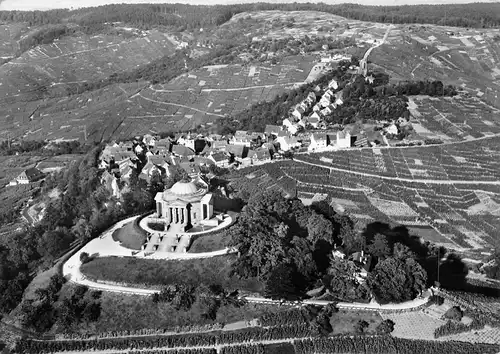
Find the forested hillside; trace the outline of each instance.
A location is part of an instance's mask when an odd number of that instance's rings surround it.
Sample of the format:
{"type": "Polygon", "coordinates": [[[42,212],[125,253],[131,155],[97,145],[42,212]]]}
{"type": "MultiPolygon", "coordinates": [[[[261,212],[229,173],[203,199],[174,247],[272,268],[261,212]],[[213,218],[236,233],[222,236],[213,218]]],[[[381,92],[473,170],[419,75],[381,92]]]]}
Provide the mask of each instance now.
{"type": "Polygon", "coordinates": [[[96,8],[72,10],[63,9],[44,12],[36,11],[25,12],[21,11],[0,11],[0,21],[17,22],[27,22],[31,25],[57,24],[71,22],[87,28],[89,32],[102,29],[107,23],[116,22],[123,22],[145,29],[157,26],[173,26],[179,30],[215,26],[219,25],[227,21],[235,14],[250,11],[277,10],[288,11],[321,11],[357,20],[390,23],[423,23],[453,26],[488,28],[500,26],[500,4],[480,3],[457,5],[426,5],[404,6],[366,6],[354,4],[329,5],[325,4],[278,4],[259,3],[255,4],[204,6],[198,6],[179,4],[145,5],[107,5],[96,8]]]}

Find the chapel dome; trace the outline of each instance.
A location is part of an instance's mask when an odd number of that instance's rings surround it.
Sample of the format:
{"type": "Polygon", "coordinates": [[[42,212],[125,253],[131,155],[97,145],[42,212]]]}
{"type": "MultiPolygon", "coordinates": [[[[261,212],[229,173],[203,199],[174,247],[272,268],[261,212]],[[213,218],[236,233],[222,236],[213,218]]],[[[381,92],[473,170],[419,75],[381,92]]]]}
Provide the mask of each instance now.
{"type": "Polygon", "coordinates": [[[198,193],[200,189],[195,183],[191,181],[189,182],[184,182],[181,181],[177,182],[172,186],[170,190],[172,194],[179,195],[189,195],[196,194],[198,193]]]}

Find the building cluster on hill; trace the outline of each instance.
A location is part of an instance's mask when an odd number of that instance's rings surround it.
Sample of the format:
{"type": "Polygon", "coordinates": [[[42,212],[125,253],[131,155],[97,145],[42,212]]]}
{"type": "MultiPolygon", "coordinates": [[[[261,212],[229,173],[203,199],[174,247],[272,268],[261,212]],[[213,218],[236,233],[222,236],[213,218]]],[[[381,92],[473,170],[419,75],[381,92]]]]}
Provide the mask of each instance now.
{"type": "MultiPolygon", "coordinates": [[[[300,147],[308,147],[308,151],[333,150],[342,148],[375,146],[380,144],[389,145],[388,139],[397,138],[408,123],[409,117],[401,117],[397,120],[376,120],[373,133],[369,134],[364,129],[363,124],[356,124],[346,127],[341,124],[330,125],[332,114],[348,101],[350,92],[356,89],[357,81],[361,80],[368,85],[373,85],[375,80],[372,74],[368,75],[366,62],[362,61],[359,66],[350,65],[349,70],[352,75],[349,81],[342,81],[337,78],[333,78],[323,87],[317,86],[308,94],[306,98],[293,107],[289,112],[288,116],[283,119],[282,128],[287,132],[278,134],[278,139],[283,135],[289,134],[289,138],[284,140],[293,141],[298,140],[304,142],[300,147]]],[[[291,145],[286,141],[285,146],[291,145]]],[[[294,149],[296,144],[292,144],[294,149]]]]}
{"type": "Polygon", "coordinates": [[[110,186],[113,191],[119,192],[119,183],[127,184],[135,169],[138,173],[138,178],[149,182],[153,174],[157,172],[161,175],[170,176],[174,168],[181,168],[191,177],[210,174],[214,168],[226,168],[259,164],[268,162],[281,156],[272,136],[264,133],[253,133],[245,131],[237,131],[234,135],[224,136],[213,134],[208,136],[189,134],[180,134],[163,138],[147,134],[142,137],[136,137],[130,141],[118,142],[113,142],[105,146],[100,156],[99,168],[106,170],[103,177],[110,186]]]}

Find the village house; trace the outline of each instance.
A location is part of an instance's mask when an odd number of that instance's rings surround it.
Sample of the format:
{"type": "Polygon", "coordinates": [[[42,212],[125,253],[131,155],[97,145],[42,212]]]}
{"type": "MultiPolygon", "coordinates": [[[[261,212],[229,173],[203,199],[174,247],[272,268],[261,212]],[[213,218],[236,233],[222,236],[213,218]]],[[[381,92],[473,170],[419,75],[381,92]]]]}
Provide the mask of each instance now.
{"type": "Polygon", "coordinates": [[[210,159],[214,162],[216,166],[221,167],[225,167],[229,166],[229,157],[226,153],[218,151],[214,152],[213,152],[207,157],[210,159]]]}
{"type": "Polygon", "coordinates": [[[35,167],[34,167],[27,169],[20,174],[16,178],[9,182],[9,186],[13,186],[21,184],[27,184],[35,182],[40,180],[44,178],[45,174],[35,167]]]}
{"type": "Polygon", "coordinates": [[[312,151],[315,150],[322,149],[326,148],[328,144],[327,139],[327,134],[323,133],[314,133],[310,135],[310,144],[308,148],[308,150],[312,151]]]}
{"type": "Polygon", "coordinates": [[[349,131],[345,130],[341,131],[337,131],[336,136],[336,146],[339,148],[347,148],[351,147],[351,135],[349,131]]]}
{"type": "Polygon", "coordinates": [[[190,157],[195,156],[195,151],[183,145],[176,144],[178,145],[173,145],[172,149],[172,153],[177,156],[184,157],[190,157]]]}
{"type": "Polygon", "coordinates": [[[321,121],[322,120],[320,115],[316,112],[315,112],[308,118],[308,122],[312,127],[317,128],[318,128],[318,126],[321,121]]]}
{"type": "Polygon", "coordinates": [[[198,153],[202,151],[207,143],[205,139],[197,137],[192,137],[190,136],[183,139],[183,145],[198,153]]]}
{"type": "Polygon", "coordinates": [[[240,145],[250,147],[252,143],[252,137],[249,135],[245,134],[244,136],[240,135],[234,135],[230,141],[229,141],[231,145],[240,145]]]}
{"type": "Polygon", "coordinates": [[[250,158],[252,164],[262,163],[271,161],[271,156],[268,148],[261,148],[260,149],[254,150],[250,150],[249,155],[248,153],[248,158],[250,158]]]}
{"type": "Polygon", "coordinates": [[[139,155],[143,153],[144,152],[144,148],[140,145],[139,144],[135,146],[134,149],[135,154],[139,155]]]}
{"type": "Polygon", "coordinates": [[[321,106],[318,104],[317,104],[313,106],[313,112],[317,112],[321,110],[321,106]]]}
{"type": "Polygon", "coordinates": [[[111,173],[106,170],[102,173],[100,180],[101,184],[105,186],[106,189],[110,191],[113,197],[118,198],[121,196],[120,191],[118,184],[117,179],[114,174],[111,173]]]}
{"type": "Polygon", "coordinates": [[[244,145],[228,145],[226,149],[226,152],[230,153],[235,160],[241,162],[241,161],[246,155],[248,151],[248,147],[244,145]]]}
{"type": "Polygon", "coordinates": [[[301,144],[296,137],[278,137],[276,140],[280,147],[280,150],[285,151],[289,151],[293,149],[297,148],[301,146],[301,144]]]}
{"type": "Polygon", "coordinates": [[[158,155],[153,155],[148,157],[148,161],[157,166],[161,169],[166,170],[168,169],[169,164],[166,160],[165,157],[158,155]]]}
{"type": "Polygon", "coordinates": [[[184,162],[179,164],[179,167],[183,169],[188,175],[188,176],[192,178],[201,176],[204,171],[202,169],[199,165],[193,162],[184,162]]]}
{"type": "Polygon", "coordinates": [[[291,122],[291,120],[287,118],[283,120],[283,124],[286,128],[289,133],[293,135],[297,133],[299,130],[299,126],[293,122],[291,122]]]}
{"type": "Polygon", "coordinates": [[[156,138],[153,136],[149,134],[145,134],[142,140],[142,142],[148,147],[154,147],[154,146],[156,142],[156,138]]]}
{"type": "Polygon", "coordinates": [[[344,91],[342,90],[335,94],[335,101],[334,101],[337,106],[342,105],[344,103],[343,99],[344,91]]]}
{"type": "Polygon", "coordinates": [[[111,156],[109,155],[102,157],[98,167],[101,169],[106,169],[112,167],[112,165],[116,165],[120,168],[128,164],[134,164],[138,158],[133,151],[127,151],[121,150],[115,153],[111,156]]]}
{"type": "Polygon", "coordinates": [[[130,180],[131,176],[133,172],[133,166],[129,165],[125,165],[119,169],[119,172],[120,180],[123,181],[128,184],[130,180]]]}
{"type": "Polygon", "coordinates": [[[305,117],[301,119],[295,124],[298,125],[300,128],[297,129],[301,130],[305,129],[308,124],[308,119],[309,118],[305,117]]]}
{"type": "Polygon", "coordinates": [[[275,125],[266,125],[265,130],[264,132],[266,136],[273,136],[277,137],[280,131],[282,131],[282,127],[275,125]]]}
{"type": "Polygon", "coordinates": [[[121,147],[116,143],[112,143],[105,146],[100,155],[100,160],[105,162],[105,163],[109,164],[113,158],[114,154],[119,153],[117,152],[128,151],[121,147]]]}
{"type": "Polygon", "coordinates": [[[303,107],[299,105],[299,106],[296,107],[291,114],[294,117],[298,120],[300,120],[304,114],[305,112],[305,111],[304,107],[303,107]]]}
{"type": "Polygon", "coordinates": [[[310,103],[308,104],[310,105],[315,104],[317,100],[316,94],[313,92],[309,92],[308,96],[306,98],[306,102],[310,103]]]}
{"type": "Polygon", "coordinates": [[[199,156],[195,156],[193,160],[194,163],[200,166],[209,168],[207,167],[214,165],[215,165],[213,161],[207,157],[199,156]]]}
{"type": "Polygon", "coordinates": [[[121,142],[120,141],[119,146],[122,150],[123,151],[132,151],[133,149],[133,143],[130,141],[124,141],[126,142],[121,142]]]}
{"type": "Polygon", "coordinates": [[[333,89],[334,90],[338,89],[338,82],[334,79],[333,79],[329,82],[328,87],[329,89],[333,89]]]}
{"type": "Polygon", "coordinates": [[[169,154],[171,150],[172,144],[170,140],[171,139],[159,139],[155,144],[150,150],[153,154],[158,155],[165,156],[169,154]]]}
{"type": "Polygon", "coordinates": [[[211,149],[216,151],[225,150],[227,147],[229,145],[227,140],[216,140],[211,142],[211,149]]]}
{"type": "Polygon", "coordinates": [[[331,108],[331,106],[328,106],[326,107],[320,111],[321,115],[325,116],[329,115],[333,112],[331,108]]]}
{"type": "Polygon", "coordinates": [[[396,124],[393,123],[388,126],[384,128],[384,131],[389,135],[397,135],[398,133],[398,126],[397,128],[396,124]]]}

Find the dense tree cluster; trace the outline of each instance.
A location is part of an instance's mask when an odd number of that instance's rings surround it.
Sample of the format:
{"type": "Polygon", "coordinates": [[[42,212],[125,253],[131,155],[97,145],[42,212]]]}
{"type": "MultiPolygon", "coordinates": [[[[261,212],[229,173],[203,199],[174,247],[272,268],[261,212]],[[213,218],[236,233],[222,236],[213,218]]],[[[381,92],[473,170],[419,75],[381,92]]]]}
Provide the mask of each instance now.
{"type": "Polygon", "coordinates": [[[54,189],[61,191],[60,197],[47,204],[42,221],[33,227],[29,227],[22,231],[11,234],[0,244],[0,312],[5,313],[10,311],[20,302],[24,290],[31,280],[31,275],[40,269],[45,269],[51,266],[57,258],[69,249],[72,242],[78,240],[84,242],[92,239],[121,218],[127,215],[145,211],[151,208],[153,188],[147,185],[143,186],[133,186],[128,193],[124,193],[122,202],[111,197],[110,193],[99,181],[101,172],[97,169],[97,162],[101,147],[96,147],[81,158],[75,161],[66,169],[48,176],[45,181],[44,192],[48,192],[54,189]],[[131,200],[135,203],[126,204],[131,200]]]}
{"type": "Polygon", "coordinates": [[[37,31],[30,33],[22,38],[19,42],[19,46],[16,53],[16,57],[20,55],[24,52],[38,45],[45,44],[51,44],[56,39],[75,33],[75,28],[70,27],[60,24],[62,25],[55,25],[42,28],[37,31]]]}
{"type": "Polygon", "coordinates": [[[70,141],[54,142],[49,144],[45,141],[29,140],[11,141],[2,141],[0,144],[0,155],[5,156],[19,154],[34,153],[38,156],[52,156],[68,154],[79,154],[87,152],[90,146],[84,146],[78,140],[70,141]]]}
{"type": "Polygon", "coordinates": [[[252,196],[240,215],[237,223],[228,231],[231,237],[230,246],[237,247],[241,255],[233,265],[233,271],[239,276],[245,278],[257,276],[266,283],[266,294],[272,298],[293,297],[298,296],[315,282],[321,274],[325,272],[328,266],[328,255],[341,236],[337,232],[340,228],[335,220],[326,218],[309,207],[304,206],[300,200],[296,199],[287,200],[278,191],[271,191],[252,196]]]}
{"type": "Polygon", "coordinates": [[[58,294],[66,280],[58,274],[51,277],[49,284],[46,288],[40,288],[36,290],[35,299],[26,299],[21,303],[20,310],[21,323],[24,327],[32,329],[38,332],[44,332],[48,330],[56,323],[62,331],[67,331],[74,324],[80,323],[81,321],[90,322],[96,321],[100,315],[101,308],[99,299],[101,295],[101,291],[88,291],[87,287],[78,285],[74,288],[72,294],[57,304],[58,294]]]}
{"type": "MultiPolygon", "coordinates": [[[[229,245],[238,248],[240,255],[233,265],[233,272],[241,278],[259,277],[265,284],[265,295],[272,298],[301,298],[305,291],[322,285],[337,301],[367,301],[373,296],[381,303],[412,300],[437,280],[437,265],[439,257],[443,257],[447,251],[410,235],[407,228],[401,226],[392,228],[382,223],[370,223],[363,233],[356,232],[348,217],[336,214],[326,202],[313,203],[312,207],[306,207],[297,199],[285,199],[276,189],[249,196],[248,203],[243,209],[237,223],[227,231],[230,240],[229,245]],[[347,259],[335,256],[334,250],[341,250],[347,259]],[[366,260],[359,257],[359,251],[364,251],[366,260]]],[[[465,282],[466,268],[460,258],[450,253],[445,261],[440,263],[441,284],[448,288],[461,288],[465,282]]]]}

